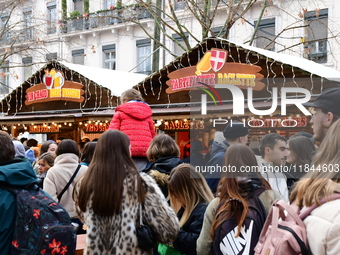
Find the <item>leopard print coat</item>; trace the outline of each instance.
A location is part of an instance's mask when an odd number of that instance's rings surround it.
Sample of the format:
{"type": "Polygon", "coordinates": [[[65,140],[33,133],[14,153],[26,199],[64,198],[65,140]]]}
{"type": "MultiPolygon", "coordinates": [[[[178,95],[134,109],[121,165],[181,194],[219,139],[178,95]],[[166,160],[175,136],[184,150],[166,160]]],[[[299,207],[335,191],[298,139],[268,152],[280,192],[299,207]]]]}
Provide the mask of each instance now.
{"type": "MultiPolygon", "coordinates": [[[[79,218],[85,223],[87,228],[86,247],[83,254],[92,255],[131,254],[152,254],[152,250],[146,251],[139,249],[136,234],[136,228],[139,224],[139,204],[137,198],[137,193],[135,190],[135,181],[132,175],[128,175],[124,181],[124,188],[122,198],[122,204],[120,214],[109,217],[100,217],[93,213],[92,206],[92,201],[88,202],[86,212],[82,212],[78,206],[77,201],[75,201],[76,212],[79,218]]],[[[171,242],[175,240],[179,231],[179,226],[178,219],[174,211],[168,204],[161,191],[153,178],[143,173],[140,174],[146,185],[146,194],[143,212],[143,222],[149,225],[154,232],[158,242],[163,243],[171,242]]],[[[75,188],[75,197],[77,197],[81,181],[80,179],[75,188]]]]}

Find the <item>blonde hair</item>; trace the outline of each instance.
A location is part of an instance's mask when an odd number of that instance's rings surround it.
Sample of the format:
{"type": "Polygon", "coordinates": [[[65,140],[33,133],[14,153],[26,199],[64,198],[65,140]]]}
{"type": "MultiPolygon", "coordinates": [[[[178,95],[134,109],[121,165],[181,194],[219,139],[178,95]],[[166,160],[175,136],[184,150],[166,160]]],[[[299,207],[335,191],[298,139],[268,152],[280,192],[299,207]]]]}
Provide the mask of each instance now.
{"type": "Polygon", "coordinates": [[[340,165],[340,120],[338,120],[332,124],[320,146],[318,151],[313,160],[309,170],[312,166],[314,169],[321,168],[321,170],[313,171],[309,171],[301,180],[297,182],[295,187],[289,199],[292,201],[296,200],[297,205],[301,208],[304,206],[308,207],[315,203],[320,206],[320,198],[324,197],[328,197],[333,194],[335,190],[339,188],[339,183],[340,181],[338,173],[333,169],[329,169],[329,167],[335,167],[340,165]]]}
{"type": "Polygon", "coordinates": [[[138,90],[134,89],[128,89],[122,93],[120,98],[121,102],[122,103],[129,102],[127,101],[133,100],[140,101],[144,101],[144,100],[141,94],[138,90]]]}
{"type": "Polygon", "coordinates": [[[166,134],[161,134],[154,137],[149,146],[147,152],[147,157],[150,162],[156,161],[159,158],[169,156],[175,156],[179,157],[180,155],[180,150],[173,138],[166,134]]]}
{"type": "Polygon", "coordinates": [[[171,205],[176,213],[181,209],[182,205],[184,208],[184,211],[179,223],[180,227],[184,225],[189,218],[191,214],[194,209],[199,203],[204,202],[208,203],[214,199],[213,195],[205,179],[201,173],[195,171],[195,169],[192,165],[183,163],[179,165],[172,170],[168,178],[168,189],[170,200],[171,205]],[[180,202],[185,203],[183,205],[180,202]]]}

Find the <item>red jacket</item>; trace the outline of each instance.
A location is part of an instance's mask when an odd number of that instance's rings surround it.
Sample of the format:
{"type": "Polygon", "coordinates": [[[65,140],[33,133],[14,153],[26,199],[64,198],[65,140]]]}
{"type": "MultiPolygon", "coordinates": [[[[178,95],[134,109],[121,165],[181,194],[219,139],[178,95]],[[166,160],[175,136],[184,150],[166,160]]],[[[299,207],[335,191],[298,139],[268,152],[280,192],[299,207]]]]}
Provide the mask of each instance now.
{"type": "Polygon", "coordinates": [[[151,117],[152,115],[152,111],[148,104],[144,102],[130,101],[117,107],[108,129],[111,130],[119,130],[123,132],[130,138],[131,146],[131,150],[132,156],[139,157],[146,157],[146,152],[151,141],[156,134],[155,133],[154,123],[151,117]]]}

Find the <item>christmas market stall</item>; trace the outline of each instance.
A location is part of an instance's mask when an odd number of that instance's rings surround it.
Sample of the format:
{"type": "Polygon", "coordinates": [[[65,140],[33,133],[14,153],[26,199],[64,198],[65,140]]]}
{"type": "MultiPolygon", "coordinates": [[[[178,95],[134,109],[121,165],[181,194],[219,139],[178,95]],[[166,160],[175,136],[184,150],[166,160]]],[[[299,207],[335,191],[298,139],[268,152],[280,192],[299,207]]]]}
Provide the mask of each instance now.
{"type": "Polygon", "coordinates": [[[214,136],[215,131],[224,128],[226,124],[232,121],[240,121],[250,128],[249,142],[258,143],[260,137],[269,132],[275,132],[287,138],[300,131],[312,132],[312,127],[309,122],[311,117],[310,110],[303,107],[302,103],[314,99],[325,89],[335,86],[339,86],[340,72],[336,70],[305,59],[274,52],[218,38],[208,38],[172,62],[151,75],[136,86],[142,93],[146,102],[150,104],[153,110],[153,115],[157,128],[172,136],[180,147],[183,156],[185,146],[193,139],[200,139],[206,146],[214,136]]]}
{"type": "Polygon", "coordinates": [[[67,63],[54,61],[45,65],[22,84],[16,88],[1,101],[0,112],[0,125],[1,129],[11,133],[12,137],[17,137],[19,133],[28,132],[31,134],[47,134],[46,139],[56,140],[60,137],[72,139],[78,142],[82,136],[86,136],[92,139],[97,137],[108,128],[109,123],[114,113],[114,109],[119,103],[119,97],[124,90],[131,88],[146,77],[145,75],[111,70],[67,63]]]}

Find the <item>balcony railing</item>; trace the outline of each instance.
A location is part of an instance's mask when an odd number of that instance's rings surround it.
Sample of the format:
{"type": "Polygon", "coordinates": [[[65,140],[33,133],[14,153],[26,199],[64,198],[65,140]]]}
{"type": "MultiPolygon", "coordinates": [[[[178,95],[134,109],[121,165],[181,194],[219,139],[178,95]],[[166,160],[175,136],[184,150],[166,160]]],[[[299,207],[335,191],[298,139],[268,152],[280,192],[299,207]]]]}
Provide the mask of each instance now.
{"type": "Polygon", "coordinates": [[[86,30],[98,28],[135,20],[139,20],[144,19],[151,18],[152,16],[145,7],[140,7],[133,6],[117,10],[110,10],[104,11],[97,13],[91,14],[86,18],[82,17],[74,18],[76,19],[63,20],[60,25],[62,33],[70,33],[70,32],[86,30]]]}

